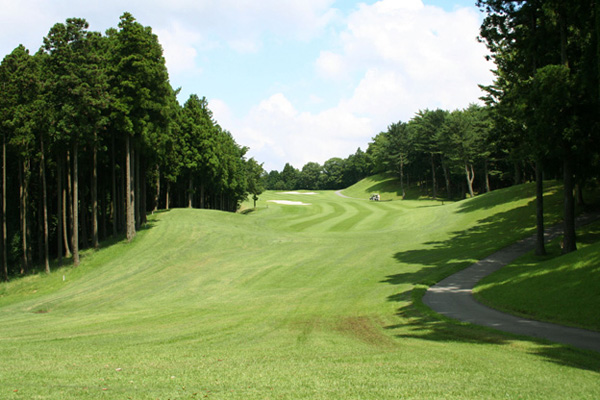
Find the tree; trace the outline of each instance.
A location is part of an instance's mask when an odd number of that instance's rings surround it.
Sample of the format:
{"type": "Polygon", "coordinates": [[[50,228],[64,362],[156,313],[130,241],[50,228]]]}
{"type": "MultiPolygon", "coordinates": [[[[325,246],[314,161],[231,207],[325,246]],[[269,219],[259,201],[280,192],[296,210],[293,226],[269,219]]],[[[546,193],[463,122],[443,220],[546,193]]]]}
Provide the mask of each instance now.
{"type": "MultiPolygon", "coordinates": [[[[2,61],[2,71],[3,93],[2,98],[4,143],[8,142],[11,147],[17,154],[19,158],[19,197],[22,262],[21,273],[28,272],[31,262],[31,254],[28,240],[30,219],[29,192],[29,186],[31,175],[31,159],[35,148],[34,103],[36,98],[39,94],[39,83],[36,75],[35,62],[29,54],[28,50],[23,46],[19,46],[2,61]]],[[[3,172],[3,186],[5,191],[6,183],[6,168],[3,172]]],[[[3,198],[3,209],[6,203],[6,198],[3,198]]],[[[6,214],[2,220],[6,221],[6,214]]],[[[7,251],[6,244],[3,251],[7,251]]],[[[3,164],[7,163],[4,158],[3,164]]]]}
{"type": "Polygon", "coordinates": [[[323,168],[319,163],[313,162],[309,162],[303,166],[301,171],[298,185],[300,189],[315,190],[319,189],[319,183],[323,168]]]}
{"type": "Polygon", "coordinates": [[[134,168],[137,164],[134,157],[140,157],[141,146],[146,135],[158,129],[166,129],[168,124],[166,117],[169,109],[169,99],[172,94],[162,50],[157,38],[149,27],[142,27],[130,13],[125,13],[120,17],[119,30],[114,36],[114,43],[112,63],[114,67],[109,82],[113,88],[114,106],[113,119],[117,130],[123,134],[125,139],[126,223],[127,240],[131,241],[136,235],[136,220],[135,215],[136,199],[135,188],[141,177],[135,182],[134,168]]]}
{"type": "Polygon", "coordinates": [[[430,168],[432,179],[432,196],[435,200],[437,196],[436,163],[435,156],[440,153],[437,137],[447,115],[446,111],[439,109],[433,111],[427,109],[418,111],[416,115],[409,122],[410,128],[413,134],[412,142],[414,142],[415,150],[428,155],[430,163],[430,168]]]}
{"type": "Polygon", "coordinates": [[[367,158],[365,154],[359,147],[356,152],[348,156],[344,161],[343,165],[344,169],[343,168],[342,186],[348,187],[359,181],[367,176],[367,158]]]}
{"type": "Polygon", "coordinates": [[[93,56],[93,36],[98,40],[98,34],[87,31],[88,25],[86,19],[76,18],[70,18],[63,24],[55,24],[44,39],[43,50],[49,55],[45,59],[50,104],[56,105],[53,114],[56,120],[55,141],[59,147],[64,144],[70,147],[72,164],[72,176],[68,178],[72,185],[72,193],[71,212],[73,224],[71,232],[72,238],[71,242],[74,266],[79,265],[79,210],[80,206],[79,189],[79,153],[80,145],[85,142],[92,132],[97,132],[101,110],[98,103],[97,81],[101,75],[98,58],[93,56]]]}
{"type": "Polygon", "coordinates": [[[443,131],[443,135],[445,138],[445,142],[450,144],[456,151],[449,159],[459,168],[462,168],[465,174],[466,181],[470,196],[474,197],[473,183],[474,179],[474,163],[476,155],[475,140],[475,134],[472,121],[469,114],[461,110],[456,110],[449,114],[445,123],[443,131]]]}
{"type": "Polygon", "coordinates": [[[285,190],[293,190],[297,188],[298,181],[300,177],[300,172],[290,164],[286,163],[280,175],[281,180],[283,181],[285,186],[285,190]]]}
{"type": "Polygon", "coordinates": [[[389,167],[400,176],[402,199],[406,198],[406,192],[404,184],[405,180],[405,174],[404,170],[406,165],[410,162],[409,157],[412,146],[411,138],[407,124],[400,121],[390,125],[386,134],[387,139],[386,143],[388,147],[387,154],[389,154],[389,167]]]}
{"type": "Polygon", "coordinates": [[[50,257],[73,256],[74,265],[79,264],[79,248],[90,244],[97,247],[107,232],[106,224],[112,221],[112,235],[127,231],[129,241],[145,220],[148,198],[152,210],[157,209],[161,194],[165,193],[165,206],[186,204],[185,190],[189,189],[201,206],[235,211],[251,191],[255,197],[261,192],[262,168],[254,159],[246,161],[247,148],[238,145],[230,132],[220,127],[213,118],[205,98],[194,97],[198,107],[191,114],[180,106],[176,98],[178,91],[170,87],[160,45],[149,27],[143,27],[127,12],[121,18],[119,29],[109,29],[105,36],[88,30],[87,22],[80,18],[72,18],[53,26],[44,40],[41,50],[33,56],[21,45],[0,63],[0,134],[2,138],[2,264],[1,276],[6,280],[15,270],[10,267],[21,259],[21,274],[31,271],[35,259],[48,271],[50,257]],[[197,152],[196,165],[190,173],[186,173],[184,157],[189,150],[197,152]],[[54,250],[47,245],[55,239],[57,245],[54,250]],[[47,200],[56,194],[56,203],[47,200]],[[188,147],[187,139],[197,140],[188,147]]]}
{"type": "MultiPolygon", "coordinates": [[[[529,100],[533,105],[547,103],[556,113],[547,119],[527,120],[527,114],[519,113],[520,107],[505,107],[517,122],[528,122],[533,128],[525,131],[535,145],[543,147],[550,143],[549,153],[559,154],[562,162],[564,190],[565,195],[564,204],[565,235],[563,252],[576,250],[574,223],[574,207],[573,192],[576,173],[585,169],[577,167],[580,159],[591,159],[589,149],[598,126],[599,85],[598,72],[597,7],[589,0],[575,2],[547,1],[519,1],[479,0],[478,5],[488,13],[481,27],[481,37],[491,51],[497,67],[495,84],[485,88],[496,103],[526,104],[529,100]],[[527,97],[531,92],[522,89],[528,85],[546,86],[546,90],[538,91],[535,99],[527,97]],[[553,133],[555,137],[542,143],[535,138],[541,131],[553,133]],[[558,93],[545,85],[554,78],[558,79],[558,85],[564,92],[558,93]],[[565,96],[570,100],[557,110],[557,106],[565,96]]],[[[538,216],[543,215],[540,192],[542,171],[543,151],[535,151],[538,177],[538,216]]],[[[540,118],[544,112],[540,110],[536,113],[540,118]]],[[[538,229],[542,225],[538,219],[538,229]]]]}
{"type": "Polygon", "coordinates": [[[320,186],[324,189],[328,190],[332,190],[341,189],[343,185],[344,160],[338,157],[333,157],[326,161],[323,166],[323,173],[321,176],[321,182],[320,186]]]}
{"type": "Polygon", "coordinates": [[[256,201],[258,200],[258,196],[265,190],[262,184],[261,177],[264,171],[262,165],[257,162],[254,158],[250,158],[246,163],[246,175],[248,178],[248,191],[252,196],[254,203],[254,208],[256,208],[256,201]]]}

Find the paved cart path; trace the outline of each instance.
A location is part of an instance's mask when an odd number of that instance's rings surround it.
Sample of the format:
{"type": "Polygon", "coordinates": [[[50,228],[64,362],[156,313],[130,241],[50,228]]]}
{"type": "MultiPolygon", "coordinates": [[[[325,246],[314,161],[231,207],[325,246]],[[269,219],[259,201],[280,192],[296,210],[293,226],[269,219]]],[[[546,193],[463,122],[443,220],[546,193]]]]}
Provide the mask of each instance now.
{"type": "MultiPolygon", "coordinates": [[[[423,298],[424,303],[438,313],[451,318],[516,334],[542,338],[552,341],[571,345],[580,348],[600,352],[600,332],[597,332],[527,319],[501,312],[483,305],[475,300],[471,291],[481,279],[513,261],[535,248],[535,235],[505,248],[485,258],[465,269],[441,281],[428,289],[423,298]]],[[[600,218],[600,214],[587,214],[578,218],[576,225],[580,226],[600,218]]],[[[562,226],[556,226],[546,230],[546,239],[552,239],[562,234],[562,226]]]]}

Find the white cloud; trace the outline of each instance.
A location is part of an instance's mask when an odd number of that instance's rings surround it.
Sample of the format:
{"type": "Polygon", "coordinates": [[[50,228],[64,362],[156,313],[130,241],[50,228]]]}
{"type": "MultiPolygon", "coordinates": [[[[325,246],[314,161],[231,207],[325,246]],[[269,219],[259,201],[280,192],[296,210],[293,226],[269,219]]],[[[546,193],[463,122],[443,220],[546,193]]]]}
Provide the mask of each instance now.
{"type": "Polygon", "coordinates": [[[316,62],[316,66],[318,74],[327,79],[347,79],[347,68],[344,62],[344,59],[342,55],[334,53],[330,51],[321,51],[320,55],[316,62]]]}
{"type": "Polygon", "coordinates": [[[351,112],[369,116],[375,126],[382,130],[391,122],[410,119],[418,109],[437,107],[447,109],[462,108],[477,100],[481,93],[477,85],[492,82],[491,65],[485,60],[486,48],[475,39],[481,22],[478,12],[473,8],[456,8],[450,13],[439,8],[423,5],[422,0],[383,0],[371,5],[361,5],[358,10],[348,17],[347,27],[340,35],[340,47],[336,50],[323,50],[316,63],[317,74],[326,78],[348,79],[357,74],[362,76],[350,98],[343,101],[351,112]]]}
{"type": "Polygon", "coordinates": [[[320,34],[330,21],[337,17],[337,12],[330,7],[334,0],[290,0],[286,1],[274,0],[224,0],[216,1],[174,0],[167,2],[160,0],[149,1],[149,7],[160,11],[166,15],[173,15],[188,26],[203,32],[215,40],[225,43],[232,49],[241,53],[251,53],[259,50],[265,37],[307,40],[320,34]]]}
{"type": "MultiPolygon", "coordinates": [[[[167,31],[176,36],[183,31],[201,33],[203,37],[229,45],[236,51],[246,52],[258,50],[266,36],[307,40],[320,34],[332,19],[337,18],[337,12],[331,8],[333,0],[222,0],[218,1],[180,0],[135,0],[125,3],[121,0],[87,1],[68,0],[57,2],[38,0],[0,0],[0,22],[2,34],[0,38],[0,48],[4,53],[8,53],[21,42],[31,46],[41,44],[41,39],[56,22],[64,22],[67,17],[84,17],[92,24],[91,29],[102,31],[111,26],[116,27],[124,11],[129,11],[143,24],[161,32],[163,37],[167,31]],[[178,20],[176,26],[171,23],[178,20]]],[[[171,44],[171,54],[178,53],[180,57],[182,49],[177,49],[171,44]]],[[[189,45],[190,41],[184,38],[184,42],[189,45]]]]}
{"type": "Polygon", "coordinates": [[[266,169],[281,169],[287,161],[299,169],[308,162],[313,161],[321,163],[335,156],[345,157],[355,152],[357,148],[364,145],[364,138],[369,136],[373,130],[369,118],[359,117],[342,106],[329,109],[319,113],[299,112],[283,94],[277,93],[259,103],[243,119],[236,119],[228,110],[222,101],[211,101],[211,108],[217,121],[231,130],[239,144],[251,147],[249,155],[264,163],[266,169]]]}
{"type": "Polygon", "coordinates": [[[234,133],[242,141],[247,140],[257,159],[267,161],[266,167],[281,169],[287,161],[299,168],[309,161],[323,162],[334,156],[346,157],[360,146],[364,150],[370,139],[390,124],[399,120],[408,121],[418,110],[440,108],[447,109],[462,108],[477,100],[481,94],[477,85],[491,82],[490,66],[485,60],[486,48],[475,40],[481,21],[475,8],[456,8],[450,13],[436,7],[424,6],[421,0],[383,0],[371,5],[363,4],[348,17],[346,27],[339,35],[339,49],[322,49],[314,67],[325,88],[333,81],[344,80],[355,88],[335,106],[319,112],[309,113],[298,110],[281,92],[262,102],[236,123],[237,129],[234,133]],[[361,76],[358,81],[352,81],[355,75],[361,76]]]}
{"type": "Polygon", "coordinates": [[[178,23],[174,23],[171,27],[159,29],[155,31],[164,50],[164,54],[166,61],[167,67],[170,73],[177,73],[185,71],[190,71],[199,73],[200,71],[196,64],[196,58],[198,54],[197,48],[202,41],[202,36],[196,31],[184,28],[178,23]]]}

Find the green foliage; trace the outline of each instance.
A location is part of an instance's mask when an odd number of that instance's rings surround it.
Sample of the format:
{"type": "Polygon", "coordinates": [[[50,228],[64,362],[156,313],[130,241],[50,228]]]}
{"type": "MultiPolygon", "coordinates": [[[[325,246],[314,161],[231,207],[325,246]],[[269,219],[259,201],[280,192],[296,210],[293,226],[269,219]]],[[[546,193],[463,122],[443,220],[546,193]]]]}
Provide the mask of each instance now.
{"type": "MultiPolygon", "coordinates": [[[[264,192],[255,211],[246,215],[199,210],[178,209],[154,214],[133,243],[123,242],[84,254],[79,268],[66,267],[47,275],[36,275],[0,284],[0,374],[3,379],[0,397],[63,399],[111,397],[177,398],[218,397],[233,399],[264,398],[308,399],[371,398],[383,399],[546,398],[594,398],[599,396],[598,373],[600,366],[598,355],[436,318],[413,304],[424,285],[531,233],[534,187],[522,185],[450,204],[428,201],[369,202],[365,200],[344,199],[331,192],[305,195],[264,192]],[[312,206],[279,205],[268,200],[304,201],[312,206]]],[[[560,203],[560,194],[552,186],[547,203],[560,203]]]]}
{"type": "MultiPolygon", "coordinates": [[[[108,227],[112,222],[112,236],[127,231],[131,240],[146,221],[146,212],[163,207],[183,206],[189,204],[201,207],[235,211],[250,192],[260,193],[259,165],[250,163],[245,158],[248,149],[237,144],[230,133],[215,122],[206,100],[195,95],[182,107],[175,98],[179,92],[171,87],[161,45],[150,27],[142,26],[130,13],[123,13],[117,28],[110,28],[105,35],[89,31],[87,20],[80,18],[70,18],[53,26],[44,39],[42,48],[33,56],[20,45],[0,63],[0,133],[7,146],[4,174],[6,178],[7,234],[3,241],[21,237],[22,274],[28,269],[30,262],[40,258],[42,235],[33,227],[47,215],[49,226],[50,255],[60,258],[90,244],[96,246],[98,235],[105,238],[111,234],[108,227]],[[42,190],[44,179],[47,191],[42,190]]],[[[3,252],[12,265],[16,261],[7,243],[3,252]]],[[[10,265],[4,270],[19,271],[18,266],[10,265]]]]}

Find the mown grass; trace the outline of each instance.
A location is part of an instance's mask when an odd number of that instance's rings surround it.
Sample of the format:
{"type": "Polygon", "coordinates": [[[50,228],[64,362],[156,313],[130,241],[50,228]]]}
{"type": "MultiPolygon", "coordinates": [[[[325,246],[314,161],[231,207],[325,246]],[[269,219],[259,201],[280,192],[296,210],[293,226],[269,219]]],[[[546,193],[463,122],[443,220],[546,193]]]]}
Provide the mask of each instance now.
{"type": "MultiPolygon", "coordinates": [[[[520,338],[437,318],[412,300],[426,284],[447,275],[533,231],[533,185],[524,185],[462,202],[447,204],[427,200],[377,202],[342,198],[331,192],[304,195],[267,192],[261,197],[256,210],[245,215],[202,210],[173,210],[151,216],[150,225],[130,244],[122,243],[87,254],[79,268],[69,268],[0,285],[0,398],[54,399],[105,398],[162,399],[187,398],[260,399],[537,398],[600,398],[600,355],[520,338]],[[283,206],[267,200],[303,201],[311,206],[283,206]]],[[[559,190],[552,186],[548,193],[548,219],[558,219],[559,190]]]]}
{"type": "MultiPolygon", "coordinates": [[[[402,200],[402,195],[401,186],[399,178],[388,174],[381,174],[366,178],[354,185],[342,191],[343,194],[349,197],[367,199],[374,194],[380,194],[382,201],[402,200]]],[[[412,200],[421,199],[426,199],[428,195],[419,188],[415,186],[410,186],[405,182],[406,199],[412,200]]]]}
{"type": "Polygon", "coordinates": [[[558,239],[547,245],[548,255],[540,258],[531,253],[482,280],[474,291],[479,300],[495,308],[532,318],[600,331],[600,224],[596,223],[581,229],[578,233],[578,251],[562,256],[558,239]]]}

